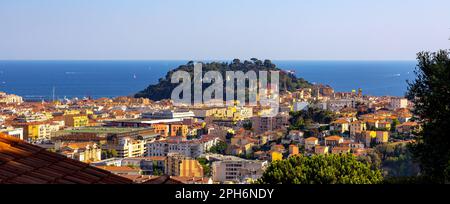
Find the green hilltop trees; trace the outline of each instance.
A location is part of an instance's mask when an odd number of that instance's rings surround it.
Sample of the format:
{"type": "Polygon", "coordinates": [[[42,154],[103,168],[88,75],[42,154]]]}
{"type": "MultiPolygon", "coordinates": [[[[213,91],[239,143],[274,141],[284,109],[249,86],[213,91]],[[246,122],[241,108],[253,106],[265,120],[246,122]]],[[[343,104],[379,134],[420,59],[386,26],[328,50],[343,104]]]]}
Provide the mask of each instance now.
{"type": "MultiPolygon", "coordinates": [[[[209,71],[217,71],[221,73],[224,78],[226,71],[241,71],[245,73],[249,71],[255,71],[258,76],[259,71],[280,71],[280,91],[294,91],[300,88],[310,87],[313,85],[302,78],[297,78],[294,74],[283,71],[269,60],[262,61],[252,57],[250,61],[246,60],[242,63],[240,59],[235,59],[231,62],[216,62],[202,63],[203,74],[209,71]]],[[[143,97],[156,101],[166,99],[171,99],[172,90],[179,85],[171,83],[171,75],[177,71],[187,71],[193,78],[194,68],[194,61],[189,61],[186,65],[182,65],[175,69],[168,72],[164,78],[161,78],[157,84],[150,85],[145,89],[134,95],[137,98],[143,97]]],[[[203,83],[203,89],[206,89],[210,84],[203,83]]],[[[225,79],[224,81],[224,89],[223,93],[226,93],[225,88],[225,79]]],[[[194,82],[192,79],[192,87],[194,82]]]]}
{"type": "Polygon", "coordinates": [[[357,160],[356,157],[350,154],[337,155],[336,153],[331,155],[315,155],[310,157],[304,156],[297,156],[291,157],[285,160],[273,162],[266,170],[258,183],[265,184],[378,184],[382,182],[383,178],[380,170],[372,168],[370,164],[364,163],[357,160]]]}

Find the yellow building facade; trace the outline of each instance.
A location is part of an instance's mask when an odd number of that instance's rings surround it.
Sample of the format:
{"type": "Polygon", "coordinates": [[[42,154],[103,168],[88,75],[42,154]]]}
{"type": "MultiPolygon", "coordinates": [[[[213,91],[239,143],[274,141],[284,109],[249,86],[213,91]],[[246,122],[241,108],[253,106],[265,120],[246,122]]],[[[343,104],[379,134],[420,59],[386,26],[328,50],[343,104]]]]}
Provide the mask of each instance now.
{"type": "Polygon", "coordinates": [[[271,154],[271,160],[272,162],[276,161],[280,161],[284,158],[283,157],[282,153],[275,151],[274,150],[271,154]]]}
{"type": "Polygon", "coordinates": [[[68,127],[81,127],[88,126],[89,124],[89,118],[85,115],[66,115],[64,118],[65,125],[68,127]]]}
{"type": "Polygon", "coordinates": [[[200,163],[196,160],[182,160],[180,164],[180,176],[183,177],[203,177],[203,168],[200,163]]]}

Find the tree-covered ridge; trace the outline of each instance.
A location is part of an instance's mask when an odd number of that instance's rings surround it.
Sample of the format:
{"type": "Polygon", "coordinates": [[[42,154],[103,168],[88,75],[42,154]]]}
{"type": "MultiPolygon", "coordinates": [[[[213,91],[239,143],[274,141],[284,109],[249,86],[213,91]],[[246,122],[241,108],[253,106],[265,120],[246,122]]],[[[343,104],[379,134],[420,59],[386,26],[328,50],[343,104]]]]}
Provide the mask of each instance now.
{"type": "MultiPolygon", "coordinates": [[[[269,60],[262,61],[252,57],[250,61],[246,60],[242,62],[238,59],[234,59],[231,63],[227,62],[217,62],[203,63],[203,69],[202,67],[203,74],[209,71],[217,71],[221,73],[224,78],[227,71],[242,71],[245,73],[249,71],[254,71],[258,74],[259,71],[280,71],[280,91],[294,91],[300,88],[310,87],[313,85],[302,78],[297,78],[294,74],[284,71],[279,68],[269,60]]],[[[142,97],[154,100],[170,99],[172,91],[179,84],[171,84],[171,78],[172,74],[177,71],[187,71],[193,78],[194,68],[194,61],[187,62],[188,63],[168,72],[164,78],[161,78],[157,84],[151,85],[146,88],[135,95],[136,98],[142,97]]],[[[204,89],[211,84],[203,84],[204,89]]]]}
{"type": "Polygon", "coordinates": [[[357,160],[356,157],[350,154],[346,155],[341,155],[334,154],[330,155],[315,155],[310,157],[306,156],[297,156],[291,157],[285,160],[273,162],[266,170],[261,179],[257,182],[264,184],[378,184],[382,182],[383,178],[380,170],[376,169],[375,170],[368,164],[357,160]]]}

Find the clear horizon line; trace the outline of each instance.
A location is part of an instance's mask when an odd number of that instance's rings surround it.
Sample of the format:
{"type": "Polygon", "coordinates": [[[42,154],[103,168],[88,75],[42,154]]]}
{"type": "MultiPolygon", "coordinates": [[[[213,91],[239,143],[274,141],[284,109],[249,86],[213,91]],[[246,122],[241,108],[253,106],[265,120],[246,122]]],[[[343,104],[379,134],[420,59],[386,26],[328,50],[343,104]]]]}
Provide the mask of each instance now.
{"type": "MultiPolygon", "coordinates": [[[[80,59],[76,58],[78,59],[0,59],[0,61],[231,61],[234,59],[246,60],[250,60],[252,58],[247,58],[213,59],[99,59],[80,59]]],[[[416,61],[416,59],[280,59],[260,58],[256,58],[260,60],[265,60],[267,59],[273,61],[416,61]]]]}

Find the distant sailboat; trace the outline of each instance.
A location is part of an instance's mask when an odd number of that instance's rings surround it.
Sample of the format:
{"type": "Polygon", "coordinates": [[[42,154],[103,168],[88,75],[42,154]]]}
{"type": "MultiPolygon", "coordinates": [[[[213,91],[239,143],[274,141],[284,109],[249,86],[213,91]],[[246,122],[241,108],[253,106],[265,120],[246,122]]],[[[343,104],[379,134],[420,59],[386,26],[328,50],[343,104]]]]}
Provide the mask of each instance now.
{"type": "Polygon", "coordinates": [[[133,77],[135,80],[137,78],[136,74],[134,74],[133,77]]]}

